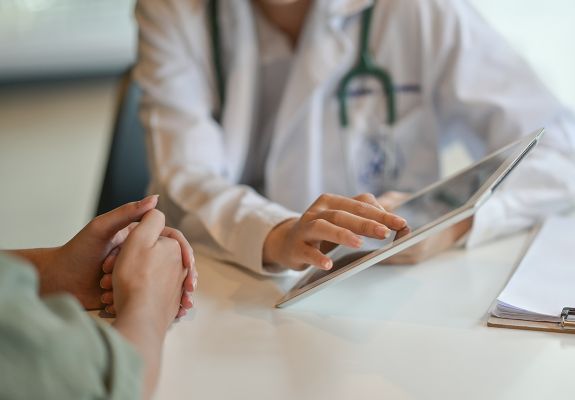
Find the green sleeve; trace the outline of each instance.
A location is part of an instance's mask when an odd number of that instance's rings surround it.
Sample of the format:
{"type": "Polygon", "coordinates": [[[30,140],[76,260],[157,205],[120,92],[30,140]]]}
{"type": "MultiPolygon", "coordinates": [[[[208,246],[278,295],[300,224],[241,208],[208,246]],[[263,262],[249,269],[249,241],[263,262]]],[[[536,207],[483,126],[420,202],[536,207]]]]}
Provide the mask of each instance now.
{"type": "Polygon", "coordinates": [[[133,348],[110,327],[95,320],[85,313],[78,302],[68,295],[58,295],[42,299],[38,297],[37,276],[33,268],[5,255],[0,254],[0,399],[140,399],[142,387],[142,362],[133,348]]]}

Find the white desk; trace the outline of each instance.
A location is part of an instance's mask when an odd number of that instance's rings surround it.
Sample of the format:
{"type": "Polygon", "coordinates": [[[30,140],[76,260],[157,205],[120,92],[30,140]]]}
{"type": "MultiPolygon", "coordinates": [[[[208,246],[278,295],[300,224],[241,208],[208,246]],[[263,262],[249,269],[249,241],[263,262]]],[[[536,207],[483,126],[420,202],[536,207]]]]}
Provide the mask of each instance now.
{"type": "Polygon", "coordinates": [[[556,334],[489,328],[485,325],[486,313],[510,276],[526,236],[520,235],[467,252],[458,250],[441,255],[417,267],[374,267],[285,309],[272,309],[273,302],[293,283],[293,278],[278,280],[256,277],[237,268],[197,256],[200,278],[195,311],[172,328],[167,338],[157,399],[335,399],[562,399],[573,398],[571,381],[575,367],[575,335],[556,334]]]}

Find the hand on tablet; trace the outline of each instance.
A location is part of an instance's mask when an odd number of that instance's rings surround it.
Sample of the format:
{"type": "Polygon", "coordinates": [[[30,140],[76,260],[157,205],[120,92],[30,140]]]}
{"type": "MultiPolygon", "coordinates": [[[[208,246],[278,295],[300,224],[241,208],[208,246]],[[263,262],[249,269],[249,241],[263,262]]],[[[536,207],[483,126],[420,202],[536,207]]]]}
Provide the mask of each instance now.
{"type": "Polygon", "coordinates": [[[473,218],[470,217],[426,239],[383,261],[383,264],[399,264],[408,265],[420,263],[452,247],[463,235],[469,231],[472,225],[473,218]]]}
{"type": "Polygon", "coordinates": [[[394,215],[383,208],[372,194],[362,194],[353,198],[349,198],[332,194],[322,194],[304,213],[301,217],[288,220],[276,226],[268,235],[264,243],[263,254],[264,263],[270,263],[277,264],[297,270],[305,269],[309,264],[327,270],[332,268],[332,260],[324,254],[337,245],[343,245],[355,248],[361,247],[362,241],[361,236],[379,239],[383,239],[389,235],[391,230],[400,230],[406,227],[406,221],[402,218],[394,215]]]}
{"type": "MultiPolygon", "coordinates": [[[[468,218],[413,246],[384,261],[383,264],[399,264],[408,265],[420,263],[452,247],[472,226],[472,218],[468,218]]],[[[397,209],[406,199],[410,197],[410,193],[391,191],[385,193],[377,198],[378,202],[385,208],[390,211],[397,209]]],[[[398,232],[395,239],[396,240],[408,233],[410,233],[408,228],[402,232],[398,232]]]]}

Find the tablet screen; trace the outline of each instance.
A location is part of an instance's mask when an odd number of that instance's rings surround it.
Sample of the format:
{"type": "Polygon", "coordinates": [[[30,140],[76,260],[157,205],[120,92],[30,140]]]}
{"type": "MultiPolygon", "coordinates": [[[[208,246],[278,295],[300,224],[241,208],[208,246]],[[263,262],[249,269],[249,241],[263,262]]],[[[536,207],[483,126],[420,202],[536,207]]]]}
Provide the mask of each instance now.
{"type": "MultiPolygon", "coordinates": [[[[409,199],[393,211],[406,219],[409,229],[402,237],[408,234],[416,234],[421,228],[439,221],[442,217],[466,204],[502,165],[507,159],[525,145],[519,142],[488,157],[470,168],[429,188],[409,199]]],[[[300,288],[335,273],[345,267],[376,250],[392,248],[397,237],[393,234],[389,239],[381,240],[364,238],[364,243],[361,249],[352,249],[340,246],[329,254],[333,261],[333,267],[330,271],[317,270],[301,281],[295,289],[300,288]]]]}

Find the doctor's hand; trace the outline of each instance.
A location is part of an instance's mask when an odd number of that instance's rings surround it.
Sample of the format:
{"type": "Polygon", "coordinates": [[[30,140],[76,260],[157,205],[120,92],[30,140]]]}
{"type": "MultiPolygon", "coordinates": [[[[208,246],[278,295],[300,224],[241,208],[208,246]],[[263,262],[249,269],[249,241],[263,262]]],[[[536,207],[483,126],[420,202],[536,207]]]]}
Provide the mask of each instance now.
{"type": "MultiPolygon", "coordinates": [[[[472,223],[472,218],[469,218],[456,224],[413,246],[382,262],[383,264],[392,265],[413,265],[424,261],[450,248],[466,233],[471,229],[472,223]]],[[[398,208],[406,199],[410,197],[410,194],[405,192],[390,191],[385,193],[377,198],[378,202],[386,209],[392,211],[398,208]]],[[[395,239],[395,241],[409,232],[409,227],[404,230],[399,232],[395,239]]]]}
{"type": "Polygon", "coordinates": [[[392,229],[397,231],[406,228],[405,220],[386,211],[372,194],[364,194],[351,198],[330,194],[322,194],[304,213],[301,217],[287,220],[273,228],[265,240],[263,251],[263,262],[269,264],[276,264],[288,267],[295,270],[301,270],[310,265],[327,270],[332,269],[333,261],[325,254],[337,245],[343,245],[354,248],[359,248],[362,244],[361,236],[379,239],[383,239],[389,236],[392,229]]]}
{"type": "MultiPolygon", "coordinates": [[[[436,234],[429,238],[424,240],[385,260],[381,263],[388,265],[413,265],[424,261],[454,246],[461,237],[471,229],[473,219],[470,217],[436,234]]],[[[407,228],[406,233],[409,233],[407,228]]]]}

